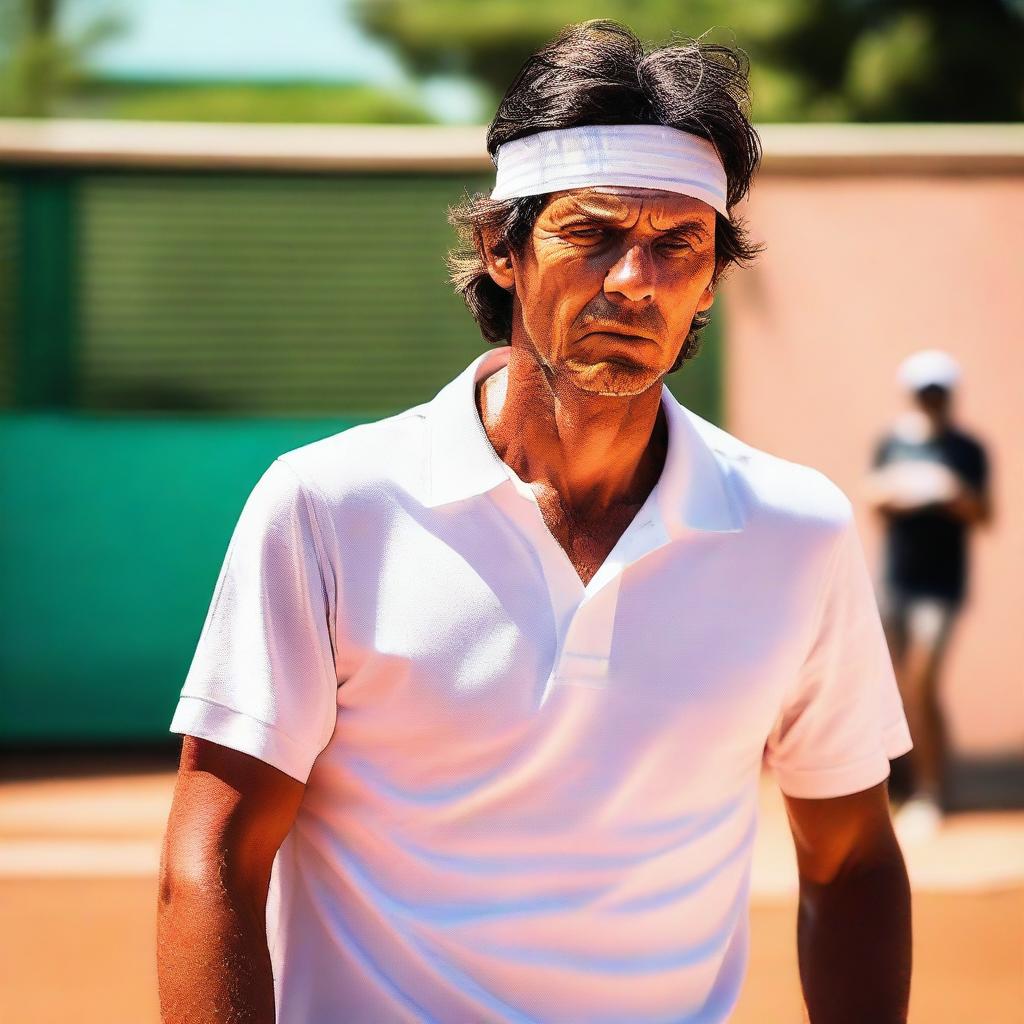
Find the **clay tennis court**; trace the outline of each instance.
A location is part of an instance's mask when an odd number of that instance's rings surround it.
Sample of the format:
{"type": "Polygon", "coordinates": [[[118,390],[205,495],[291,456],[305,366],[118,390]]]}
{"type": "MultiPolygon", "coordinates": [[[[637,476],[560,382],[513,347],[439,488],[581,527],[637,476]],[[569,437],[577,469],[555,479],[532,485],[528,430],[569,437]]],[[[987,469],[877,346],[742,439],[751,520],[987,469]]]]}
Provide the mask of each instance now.
{"type": "MultiPolygon", "coordinates": [[[[0,1019],[11,1024],[158,1024],[155,951],[156,874],[160,840],[172,796],[176,756],[172,752],[144,755],[29,755],[8,759],[0,789],[0,903],[5,927],[0,931],[0,1019]]],[[[1024,1021],[1024,811],[961,813],[951,816],[939,837],[904,849],[914,889],[914,968],[910,1020],[914,1024],[1017,1024],[1024,1021]]],[[[751,964],[733,1024],[770,1024],[806,1021],[798,981],[795,939],[795,867],[783,802],[770,775],[762,778],[760,826],[754,861],[751,964]]]]}

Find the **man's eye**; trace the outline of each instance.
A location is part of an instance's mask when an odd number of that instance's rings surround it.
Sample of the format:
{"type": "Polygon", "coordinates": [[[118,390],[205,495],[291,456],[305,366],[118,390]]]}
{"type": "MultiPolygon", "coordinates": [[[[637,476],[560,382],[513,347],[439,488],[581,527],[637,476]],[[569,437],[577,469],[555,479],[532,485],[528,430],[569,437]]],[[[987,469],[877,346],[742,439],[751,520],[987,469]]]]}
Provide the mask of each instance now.
{"type": "Polygon", "coordinates": [[[579,229],[566,232],[567,236],[571,238],[590,238],[598,236],[602,234],[602,230],[595,228],[588,229],[579,229]]]}

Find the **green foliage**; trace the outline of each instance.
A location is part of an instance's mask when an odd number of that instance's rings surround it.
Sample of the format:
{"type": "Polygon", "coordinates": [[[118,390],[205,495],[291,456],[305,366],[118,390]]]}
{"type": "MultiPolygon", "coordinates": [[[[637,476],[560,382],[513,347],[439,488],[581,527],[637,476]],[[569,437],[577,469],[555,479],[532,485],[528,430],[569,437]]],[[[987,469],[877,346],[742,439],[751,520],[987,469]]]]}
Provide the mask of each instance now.
{"type": "Polygon", "coordinates": [[[969,3],[915,4],[907,2],[892,5],[858,36],[849,53],[844,84],[853,109],[864,119],[890,120],[1019,121],[1024,111],[1024,13],[997,0],[973,0],[969,3]]]}
{"type": "Polygon", "coordinates": [[[19,44],[8,57],[0,71],[0,113],[6,115],[39,117],[49,113],[57,99],[71,88],[77,79],[77,61],[74,53],[53,36],[32,35],[19,44]]]}
{"type": "Polygon", "coordinates": [[[413,74],[464,73],[487,86],[494,107],[529,55],[554,37],[565,24],[606,17],[625,23],[649,46],[669,41],[673,36],[702,36],[742,46],[750,57],[754,117],[759,121],[852,120],[989,121],[1018,120],[1024,112],[1024,6],[1016,0],[715,0],[608,0],[598,5],[581,0],[394,0],[352,0],[353,14],[371,34],[393,45],[413,74]]]}
{"type": "Polygon", "coordinates": [[[907,12],[885,24],[862,34],[852,48],[847,68],[846,90],[852,101],[863,111],[883,114],[891,97],[905,95],[910,91],[921,89],[935,73],[936,50],[932,23],[919,12],[907,12]]]}
{"type": "Polygon", "coordinates": [[[424,108],[414,89],[392,90],[359,84],[279,83],[202,83],[190,84],[96,81],[88,77],[85,65],[94,48],[125,31],[128,23],[113,17],[96,18],[71,39],[58,32],[56,0],[22,0],[18,3],[0,1],[0,116],[95,116],[132,119],[245,122],[320,123],[428,123],[436,119],[424,108]]]}
{"type": "Polygon", "coordinates": [[[298,123],[429,123],[435,119],[420,105],[415,95],[362,85],[270,84],[223,83],[192,85],[156,85],[140,83],[95,86],[81,93],[73,106],[66,104],[65,113],[128,119],[163,121],[298,123]]]}
{"type": "Polygon", "coordinates": [[[683,6],[675,0],[607,0],[596,8],[589,0],[492,0],[478,4],[468,0],[433,0],[429,5],[415,0],[352,0],[352,13],[369,33],[393,45],[414,74],[461,72],[481,81],[498,97],[518,71],[527,56],[555,36],[564,25],[600,17],[617,19],[629,25],[641,38],[655,43],[671,34],[699,34],[725,25],[725,32],[712,32],[713,37],[731,41],[730,29],[741,30],[752,39],[786,29],[803,0],[760,0],[755,4],[733,0],[692,0],[683,6]]]}
{"type": "Polygon", "coordinates": [[[41,117],[52,113],[62,98],[72,94],[85,77],[85,62],[94,48],[122,33],[126,23],[115,17],[97,18],[76,36],[66,40],[58,34],[55,22],[55,4],[24,2],[19,6],[6,6],[0,19],[0,116],[20,116],[41,117]]]}

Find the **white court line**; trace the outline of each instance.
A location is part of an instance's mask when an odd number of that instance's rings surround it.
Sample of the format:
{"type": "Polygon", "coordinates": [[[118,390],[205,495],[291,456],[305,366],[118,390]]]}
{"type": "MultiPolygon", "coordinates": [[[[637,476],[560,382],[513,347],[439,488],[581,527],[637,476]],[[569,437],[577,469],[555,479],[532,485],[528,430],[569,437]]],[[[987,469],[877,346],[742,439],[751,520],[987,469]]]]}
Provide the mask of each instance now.
{"type": "Polygon", "coordinates": [[[0,839],[0,879],[25,878],[51,878],[156,877],[159,870],[160,840],[86,839],[60,840],[0,839]]]}

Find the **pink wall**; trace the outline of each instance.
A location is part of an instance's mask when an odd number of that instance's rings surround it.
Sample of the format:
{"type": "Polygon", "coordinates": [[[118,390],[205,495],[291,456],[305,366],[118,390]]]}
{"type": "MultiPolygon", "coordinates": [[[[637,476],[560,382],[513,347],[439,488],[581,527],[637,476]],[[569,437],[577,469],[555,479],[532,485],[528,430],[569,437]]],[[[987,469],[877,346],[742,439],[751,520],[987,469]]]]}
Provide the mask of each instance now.
{"type": "Polygon", "coordinates": [[[898,362],[916,348],[946,348],[960,361],[965,374],[953,412],[961,425],[987,443],[992,461],[995,521],[972,536],[968,604],[952,638],[943,685],[943,698],[956,750],[970,756],[1024,751],[1024,514],[1024,175],[860,173],[763,173],[745,212],[755,236],[768,244],[756,267],[734,271],[723,287],[726,346],[726,425],[737,437],[781,456],[820,468],[853,498],[868,560],[878,576],[881,531],[859,490],[873,440],[905,402],[894,376],[898,362]]]}

